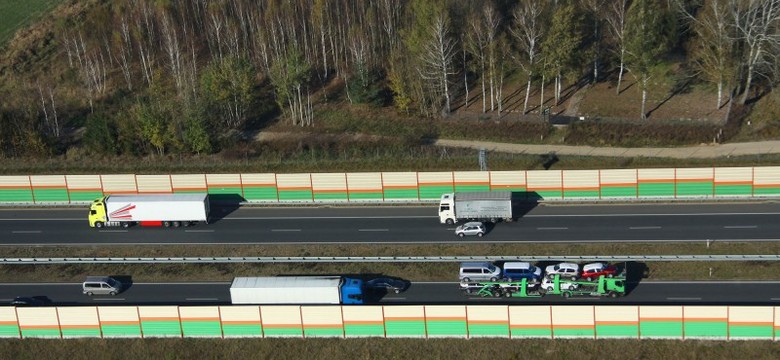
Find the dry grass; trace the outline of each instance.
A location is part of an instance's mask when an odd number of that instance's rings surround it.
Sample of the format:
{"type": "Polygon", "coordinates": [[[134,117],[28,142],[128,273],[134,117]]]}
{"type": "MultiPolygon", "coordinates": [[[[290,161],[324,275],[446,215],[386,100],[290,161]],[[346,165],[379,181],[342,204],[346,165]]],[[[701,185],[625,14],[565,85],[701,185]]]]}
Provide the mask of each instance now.
{"type": "Polygon", "coordinates": [[[178,339],[108,340],[91,339],[60,341],[44,340],[3,340],[0,344],[0,357],[7,359],[45,359],[55,352],[58,358],[82,359],[91,358],[132,359],[261,359],[397,359],[401,360],[418,359],[606,359],[614,358],[631,359],[780,359],[780,347],[769,341],[746,341],[727,342],[723,341],[623,340],[601,340],[473,339],[466,341],[458,339],[372,339],[240,339],[228,340],[206,339],[178,339]]]}
{"type": "MultiPolygon", "coordinates": [[[[130,246],[6,248],[4,257],[115,257],[248,256],[396,256],[479,255],[502,256],[545,255],[553,256],[574,255],[609,255],[776,254],[780,253],[780,243],[714,243],[708,250],[704,244],[663,244],[611,244],[557,245],[553,244],[449,245],[323,245],[233,246],[229,249],[218,246],[162,246],[134,247],[130,246]]],[[[420,281],[456,281],[457,263],[273,263],[154,265],[135,264],[75,265],[0,265],[0,282],[31,281],[81,281],[85,274],[111,274],[132,276],[135,281],[228,281],[237,276],[250,276],[290,274],[382,274],[420,281]]],[[[685,280],[732,279],[773,280],[780,271],[780,262],[650,262],[630,264],[631,270],[645,273],[646,279],[685,280]]]]}

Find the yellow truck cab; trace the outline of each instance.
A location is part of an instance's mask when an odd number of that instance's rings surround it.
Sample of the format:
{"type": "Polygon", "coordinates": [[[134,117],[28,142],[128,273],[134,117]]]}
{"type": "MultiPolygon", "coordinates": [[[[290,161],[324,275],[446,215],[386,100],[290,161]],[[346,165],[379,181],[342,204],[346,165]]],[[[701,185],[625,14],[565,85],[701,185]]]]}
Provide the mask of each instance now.
{"type": "Polygon", "coordinates": [[[90,206],[90,210],[88,218],[90,227],[95,227],[97,222],[101,228],[107,221],[106,216],[105,199],[108,197],[103,197],[93,201],[90,206]]]}

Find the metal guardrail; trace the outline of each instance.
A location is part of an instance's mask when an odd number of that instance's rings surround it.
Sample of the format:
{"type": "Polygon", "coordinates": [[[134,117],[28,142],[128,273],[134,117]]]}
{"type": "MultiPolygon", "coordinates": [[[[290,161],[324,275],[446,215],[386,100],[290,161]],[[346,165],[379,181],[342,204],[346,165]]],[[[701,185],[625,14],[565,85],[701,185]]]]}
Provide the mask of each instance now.
{"type": "Polygon", "coordinates": [[[780,255],[629,255],[625,256],[407,256],[385,257],[98,257],[92,258],[82,257],[60,258],[0,258],[0,264],[17,264],[21,265],[34,264],[128,264],[132,263],[143,264],[232,263],[318,263],[371,262],[448,262],[481,261],[557,261],[584,262],[605,261],[620,262],[632,261],[643,262],[676,262],[687,261],[691,262],[706,261],[780,261],[780,255]]]}

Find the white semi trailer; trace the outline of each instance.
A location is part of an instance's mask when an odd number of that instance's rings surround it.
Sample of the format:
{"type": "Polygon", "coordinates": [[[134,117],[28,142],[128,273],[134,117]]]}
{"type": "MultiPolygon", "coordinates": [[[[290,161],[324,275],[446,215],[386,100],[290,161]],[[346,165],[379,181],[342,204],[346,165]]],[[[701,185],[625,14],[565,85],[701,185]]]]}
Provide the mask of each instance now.
{"type": "Polygon", "coordinates": [[[485,192],[460,192],[444,194],[440,198],[439,212],[440,222],[444,224],[453,224],[459,221],[467,221],[471,220],[496,222],[500,220],[509,222],[513,220],[513,197],[511,191],[487,191],[485,192]]]}
{"type": "Polygon", "coordinates": [[[191,193],[189,194],[167,194],[109,195],[96,200],[91,203],[89,217],[89,226],[99,228],[110,226],[118,226],[127,227],[137,224],[144,226],[157,226],[170,227],[189,226],[201,222],[207,224],[210,211],[208,193],[191,193]]]}
{"type": "Polygon", "coordinates": [[[230,288],[231,304],[363,304],[363,280],[339,276],[279,276],[277,277],[238,277],[234,279],[230,288]]]}

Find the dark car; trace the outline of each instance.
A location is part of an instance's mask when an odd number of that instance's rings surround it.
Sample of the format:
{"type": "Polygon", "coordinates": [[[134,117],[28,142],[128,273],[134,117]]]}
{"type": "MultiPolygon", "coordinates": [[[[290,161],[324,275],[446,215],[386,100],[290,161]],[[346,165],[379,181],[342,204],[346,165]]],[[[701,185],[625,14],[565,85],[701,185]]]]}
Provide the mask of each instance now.
{"type": "Polygon", "coordinates": [[[378,291],[384,290],[384,291],[396,293],[397,294],[408,289],[409,283],[405,281],[397,279],[387,278],[376,278],[366,282],[366,287],[371,290],[378,291]]]}
{"type": "Polygon", "coordinates": [[[51,303],[49,300],[44,297],[39,297],[17,297],[12,300],[8,305],[15,306],[40,306],[47,305],[51,303]]]}

